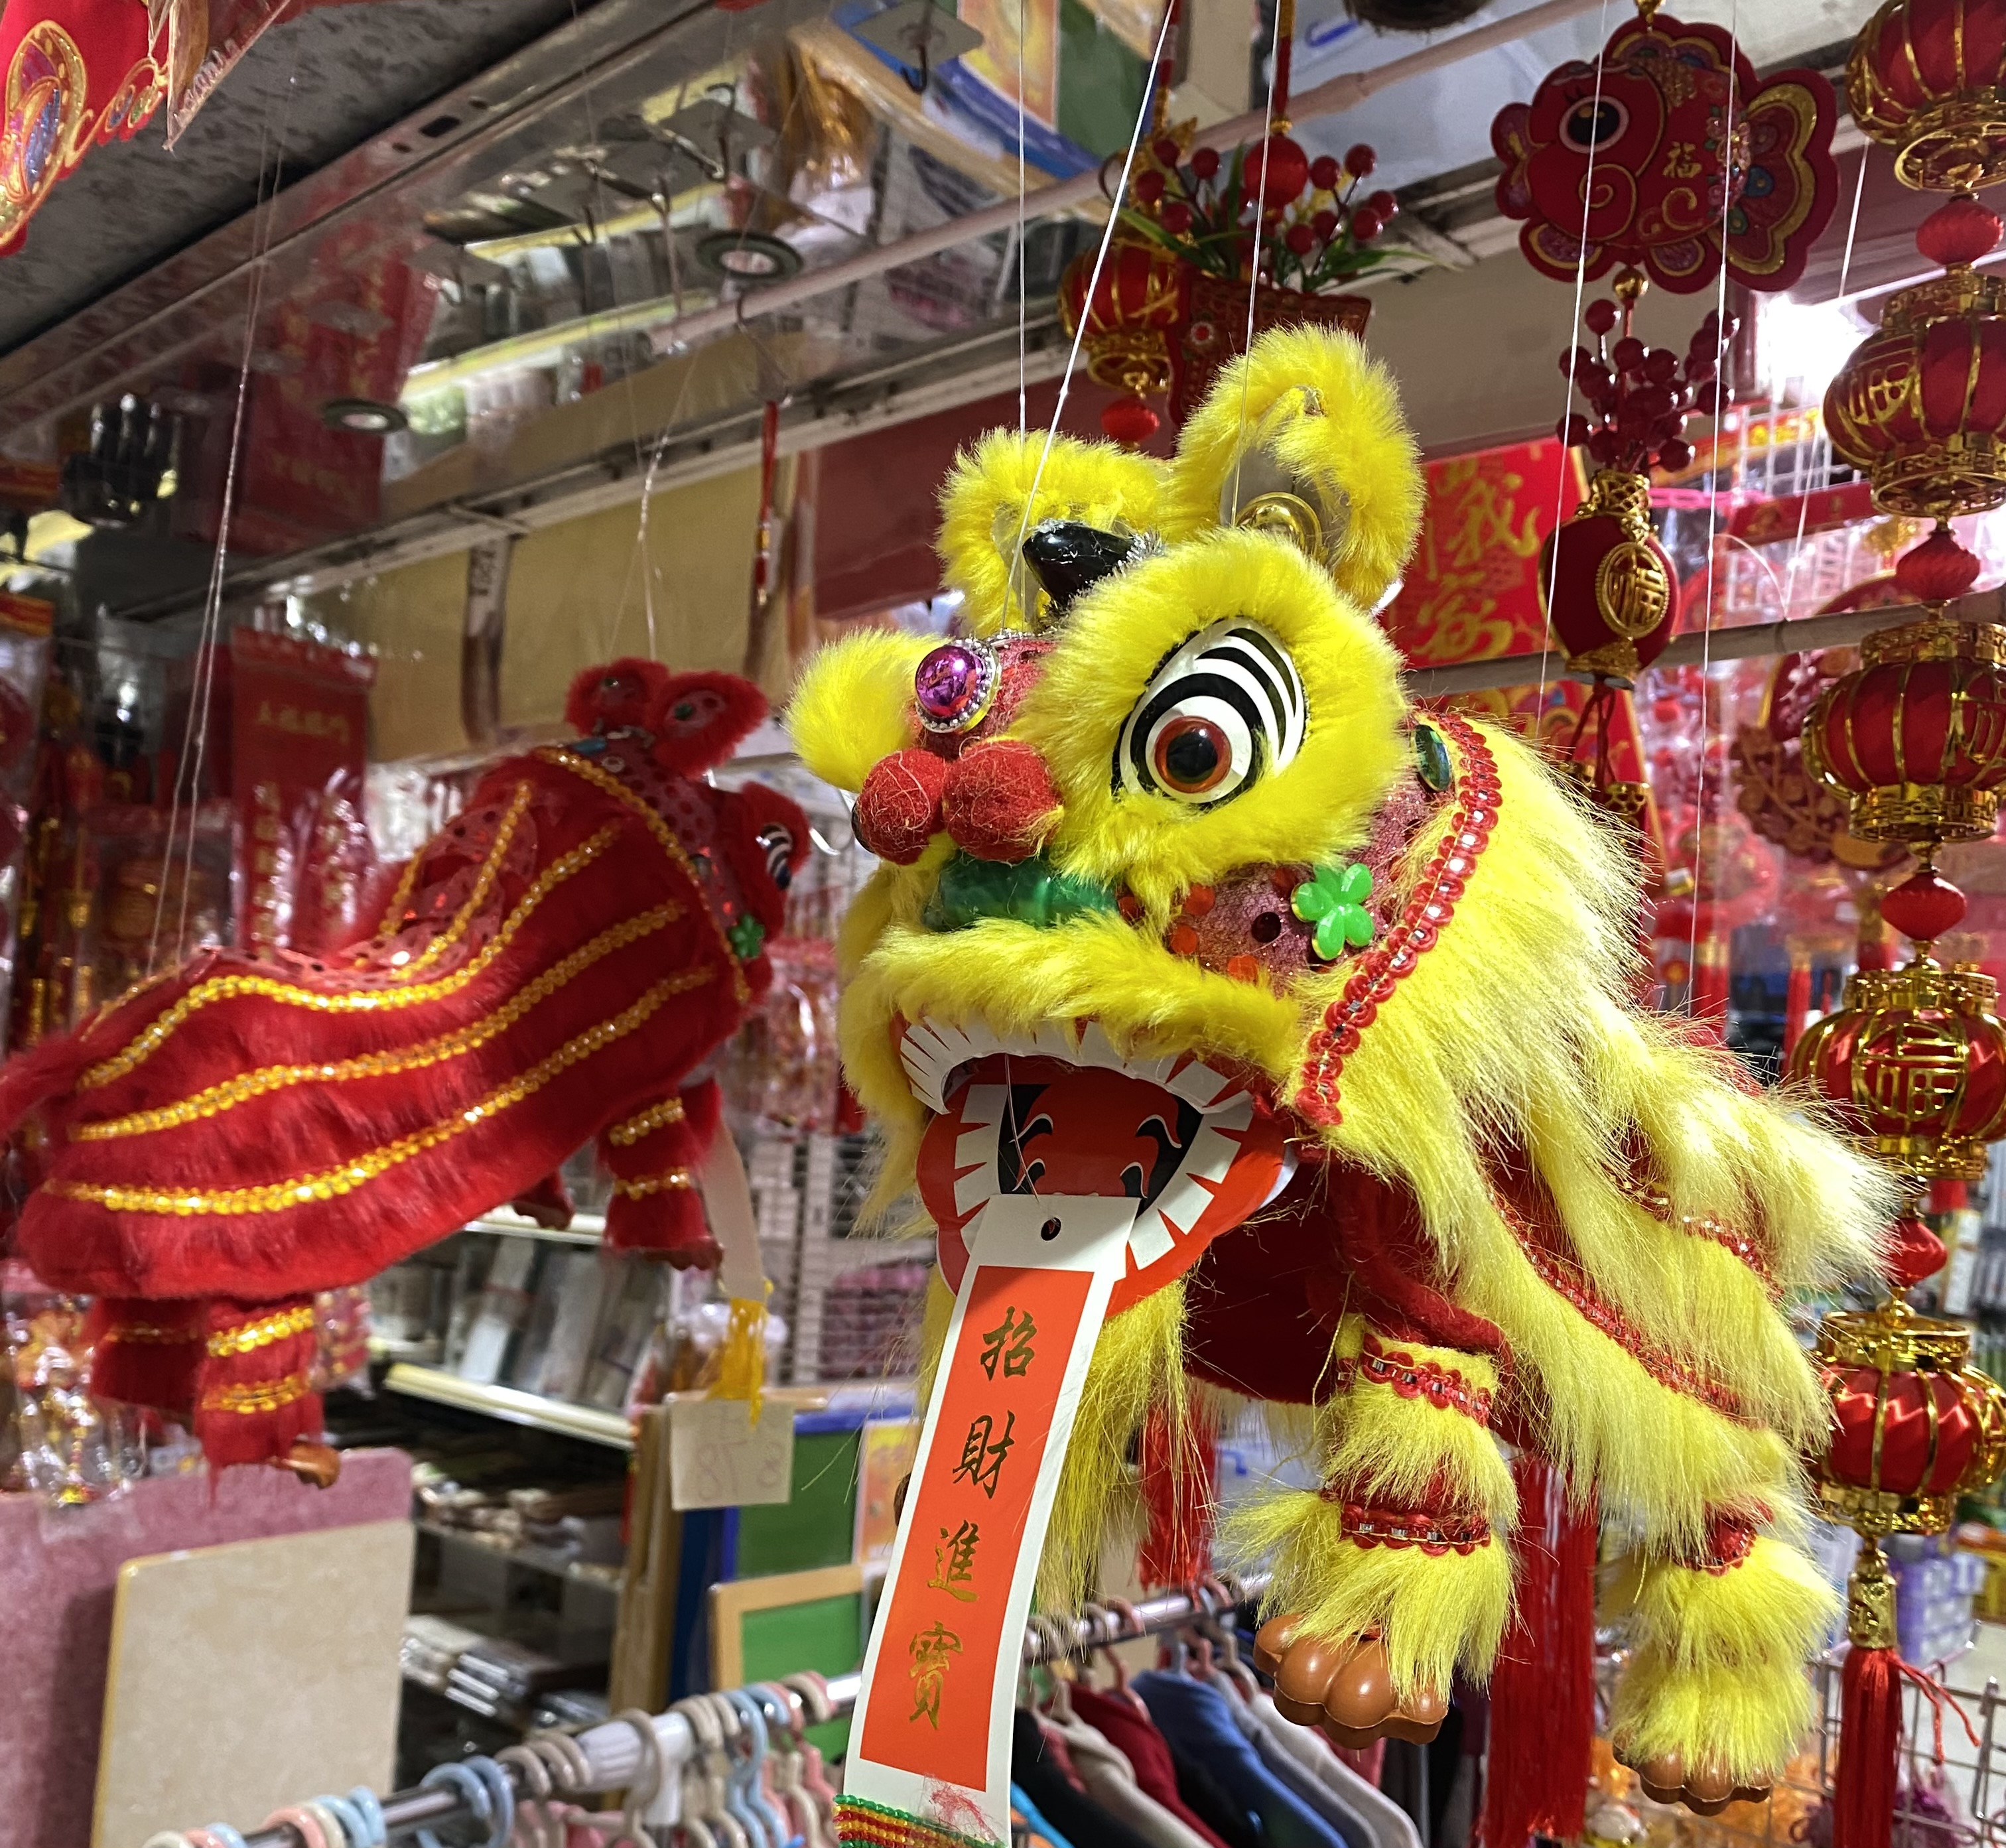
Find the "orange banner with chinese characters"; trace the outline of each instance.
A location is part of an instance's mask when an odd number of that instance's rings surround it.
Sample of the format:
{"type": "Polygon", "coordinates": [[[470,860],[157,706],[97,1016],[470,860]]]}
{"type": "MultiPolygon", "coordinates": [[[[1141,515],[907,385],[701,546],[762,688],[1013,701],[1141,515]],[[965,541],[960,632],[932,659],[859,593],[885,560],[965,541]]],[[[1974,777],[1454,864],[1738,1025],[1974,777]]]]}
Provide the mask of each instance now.
{"type": "Polygon", "coordinates": [[[979,1791],[987,1781],[994,1676],[1006,1662],[1014,1680],[1018,1639],[1003,1633],[1011,1587],[1065,1366],[1091,1293],[1091,1272],[994,1265],[973,1272],[961,1338],[947,1365],[929,1467],[916,1488],[905,1568],[892,1587],[878,1670],[878,1695],[869,1705],[862,1739],[865,1754],[877,1762],[979,1791]],[[909,1698],[886,1698],[886,1684],[908,1683],[909,1698]]]}

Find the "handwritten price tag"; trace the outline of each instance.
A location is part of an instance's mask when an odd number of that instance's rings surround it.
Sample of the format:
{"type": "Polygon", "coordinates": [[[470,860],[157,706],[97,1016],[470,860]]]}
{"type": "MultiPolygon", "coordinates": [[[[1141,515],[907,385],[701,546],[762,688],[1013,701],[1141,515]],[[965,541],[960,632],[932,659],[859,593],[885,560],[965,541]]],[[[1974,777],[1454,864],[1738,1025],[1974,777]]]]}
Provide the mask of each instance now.
{"type": "Polygon", "coordinates": [[[677,1511],[785,1503],[790,1498],[794,1450],[793,1416],[790,1409],[768,1402],[756,1426],[752,1424],[744,1401],[677,1398],[670,1402],[671,1504],[677,1511]]]}

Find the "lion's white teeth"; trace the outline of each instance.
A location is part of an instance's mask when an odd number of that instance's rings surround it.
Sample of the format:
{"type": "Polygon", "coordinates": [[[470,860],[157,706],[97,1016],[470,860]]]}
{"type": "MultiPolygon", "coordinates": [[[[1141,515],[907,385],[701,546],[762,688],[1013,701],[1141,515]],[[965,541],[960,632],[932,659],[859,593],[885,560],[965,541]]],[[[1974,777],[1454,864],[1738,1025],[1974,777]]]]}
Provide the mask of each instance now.
{"type": "Polygon", "coordinates": [[[936,1114],[945,1110],[948,1087],[958,1069],[991,1054],[1051,1058],[1077,1065],[1106,1069],[1157,1084],[1206,1114],[1226,1108],[1241,1093],[1238,1082],[1188,1054],[1121,1053],[1096,1022],[1079,1026],[1057,1022],[1043,1023],[1033,1033],[999,1033],[980,1019],[959,1025],[923,1018],[906,1026],[900,1045],[900,1058],[915,1098],[936,1114]]]}

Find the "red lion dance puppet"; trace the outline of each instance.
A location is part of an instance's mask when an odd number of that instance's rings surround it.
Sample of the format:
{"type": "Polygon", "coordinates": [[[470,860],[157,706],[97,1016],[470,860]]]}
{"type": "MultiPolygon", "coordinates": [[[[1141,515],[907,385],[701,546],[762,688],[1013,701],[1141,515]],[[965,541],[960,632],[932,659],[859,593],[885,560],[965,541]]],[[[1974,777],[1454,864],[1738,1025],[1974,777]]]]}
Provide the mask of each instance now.
{"type": "MultiPolygon", "coordinates": [[[[17,1251],[50,1285],[97,1297],[95,1382],[104,1395],[190,1417],[212,1465],[273,1460],[319,1479],[332,1476],[311,1387],[315,1291],[359,1282],[505,1200],[561,1201],[554,1170],[592,1138],[615,1179],[606,1242],[685,1265],[717,1262],[698,1185],[713,1142],[723,1156],[717,1086],[702,1069],[771,979],[762,943],[782,923],[784,889],[808,849],[807,822],[792,801],[757,783],[727,792],[701,781],[765,716],[763,697],[744,680],[625,659],[578,678],[566,716],[584,737],[495,766],[459,815],[412,860],[370,938],[322,956],[206,952],[0,1073],[0,1129],[38,1111],[45,1139],[17,1251]]],[[[727,1277],[736,1294],[759,1294],[759,1280],[727,1277]]]]}

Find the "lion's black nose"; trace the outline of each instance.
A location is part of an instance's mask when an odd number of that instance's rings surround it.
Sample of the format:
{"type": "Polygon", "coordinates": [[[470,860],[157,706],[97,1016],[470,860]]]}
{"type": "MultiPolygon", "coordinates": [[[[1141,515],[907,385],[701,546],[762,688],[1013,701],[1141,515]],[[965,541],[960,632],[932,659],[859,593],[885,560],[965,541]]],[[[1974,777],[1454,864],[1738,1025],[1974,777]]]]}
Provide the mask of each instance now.
{"type": "Polygon", "coordinates": [[[1110,532],[1079,521],[1053,519],[1040,522],[1024,540],[1022,553],[1051,601],[1053,615],[1062,615],[1074,600],[1128,561],[1141,543],[1135,536],[1110,532]]]}

